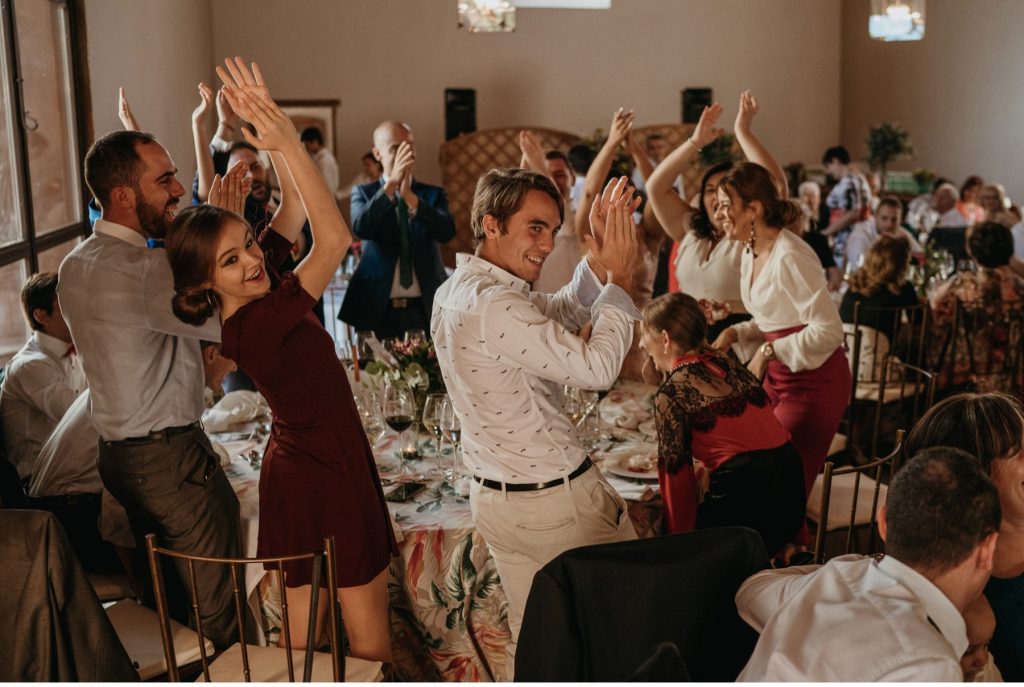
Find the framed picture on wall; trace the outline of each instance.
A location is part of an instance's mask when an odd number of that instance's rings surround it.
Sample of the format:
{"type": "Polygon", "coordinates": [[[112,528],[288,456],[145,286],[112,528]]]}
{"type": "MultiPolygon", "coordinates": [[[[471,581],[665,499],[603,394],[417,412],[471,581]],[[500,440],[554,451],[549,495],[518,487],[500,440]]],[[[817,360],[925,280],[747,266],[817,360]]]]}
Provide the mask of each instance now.
{"type": "Polygon", "coordinates": [[[339,100],[325,99],[321,100],[313,99],[311,100],[284,100],[278,101],[279,106],[292,120],[299,134],[306,128],[312,126],[320,130],[324,141],[324,145],[333,155],[337,155],[335,144],[336,137],[335,132],[336,112],[340,104],[339,100]]]}

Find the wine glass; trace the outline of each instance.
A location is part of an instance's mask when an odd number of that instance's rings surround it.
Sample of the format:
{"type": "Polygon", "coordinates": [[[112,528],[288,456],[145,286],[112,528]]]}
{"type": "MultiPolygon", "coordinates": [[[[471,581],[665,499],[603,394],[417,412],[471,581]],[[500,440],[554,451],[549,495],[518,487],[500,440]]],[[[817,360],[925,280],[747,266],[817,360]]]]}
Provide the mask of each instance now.
{"type": "MultiPolygon", "coordinates": [[[[450,404],[450,400],[446,393],[433,393],[426,396],[422,417],[422,424],[435,439],[438,462],[440,466],[442,452],[441,441],[443,434],[441,426],[442,411],[445,406],[450,404]]],[[[432,468],[430,473],[435,473],[441,470],[439,468],[432,468]]]]}
{"type": "Polygon", "coordinates": [[[382,347],[390,354],[394,355],[398,352],[399,348],[399,339],[396,337],[388,337],[381,340],[382,347]]]}
{"type": "Polygon", "coordinates": [[[425,331],[421,329],[411,329],[404,332],[404,342],[408,348],[414,348],[426,342],[427,339],[425,331]]]}
{"type": "Polygon", "coordinates": [[[461,444],[461,424],[454,407],[450,401],[442,406],[441,415],[441,429],[444,435],[452,445],[453,449],[451,463],[443,463],[442,470],[445,481],[450,484],[454,482],[458,476],[459,470],[459,452],[461,444]]]}
{"type": "Polygon", "coordinates": [[[355,398],[360,415],[361,422],[371,447],[375,447],[387,430],[383,417],[379,395],[371,389],[364,389],[361,393],[357,394],[355,398]]]}
{"type": "Polygon", "coordinates": [[[393,382],[386,387],[384,399],[384,419],[388,426],[400,435],[399,451],[400,461],[400,472],[407,474],[412,471],[405,463],[406,453],[414,453],[415,449],[409,452],[405,445],[405,432],[411,427],[414,420],[416,408],[414,396],[412,390],[408,385],[401,382],[393,382]]]}
{"type": "Polygon", "coordinates": [[[563,400],[562,407],[563,411],[575,427],[579,421],[583,416],[585,408],[585,402],[579,388],[566,385],[563,392],[563,400]]]}

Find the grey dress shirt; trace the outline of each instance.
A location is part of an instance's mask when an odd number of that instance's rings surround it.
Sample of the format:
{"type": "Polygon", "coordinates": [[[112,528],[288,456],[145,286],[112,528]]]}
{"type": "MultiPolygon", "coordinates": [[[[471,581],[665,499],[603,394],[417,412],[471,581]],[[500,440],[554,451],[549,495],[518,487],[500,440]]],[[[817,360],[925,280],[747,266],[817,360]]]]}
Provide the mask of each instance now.
{"type": "Polygon", "coordinates": [[[58,296],[91,389],[91,412],[94,423],[105,440],[117,440],[145,435],[155,430],[197,422],[202,414],[204,377],[199,339],[220,341],[220,322],[216,316],[201,328],[183,323],[172,313],[173,277],[163,248],[148,249],[143,235],[123,226],[101,219],[95,223],[94,235],[75,248],[65,259],[59,269],[58,296]]]}

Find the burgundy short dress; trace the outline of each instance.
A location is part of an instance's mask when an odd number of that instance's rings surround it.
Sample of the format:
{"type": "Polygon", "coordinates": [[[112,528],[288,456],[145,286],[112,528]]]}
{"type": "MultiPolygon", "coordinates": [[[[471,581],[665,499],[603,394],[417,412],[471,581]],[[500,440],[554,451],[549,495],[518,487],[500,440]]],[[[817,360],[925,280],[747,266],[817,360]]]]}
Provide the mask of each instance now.
{"type": "MultiPolygon", "coordinates": [[[[290,254],[290,242],[269,228],[259,238],[274,286],[269,294],[242,307],[222,324],[222,352],[250,376],[274,413],[273,426],[260,474],[258,553],[260,557],[308,553],[322,546],[324,536],[335,536],[338,586],[351,587],[368,583],[388,565],[397,548],[372,452],[363,431],[345,370],[337,358],[332,338],[310,311],[317,301],[301,287],[298,277],[290,272],[277,279],[274,269],[290,254]]],[[[311,584],[312,565],[301,563],[286,566],[286,585],[293,587],[311,584]]]]}

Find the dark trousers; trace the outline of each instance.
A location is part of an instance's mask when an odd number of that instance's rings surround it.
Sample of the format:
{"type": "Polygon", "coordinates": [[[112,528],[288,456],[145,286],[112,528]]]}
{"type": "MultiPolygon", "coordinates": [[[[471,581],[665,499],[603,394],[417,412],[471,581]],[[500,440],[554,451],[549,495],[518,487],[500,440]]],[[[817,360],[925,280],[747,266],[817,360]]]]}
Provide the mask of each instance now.
{"type": "Polygon", "coordinates": [[[403,307],[395,307],[390,304],[384,316],[374,331],[378,339],[393,337],[402,338],[406,330],[415,329],[423,329],[429,338],[429,313],[426,313],[422,298],[412,298],[408,299],[392,299],[405,302],[403,307]]]}
{"type": "MultiPolygon", "coordinates": [[[[239,532],[239,504],[208,438],[200,428],[169,437],[145,442],[100,442],[98,465],[103,484],[126,509],[139,549],[145,551],[145,535],[155,532],[161,545],[172,550],[195,555],[218,557],[238,557],[240,553],[239,532]]],[[[204,634],[221,648],[237,641],[237,622],[231,600],[231,583],[229,566],[197,562],[195,566],[198,605],[201,611],[204,634]]],[[[175,566],[181,579],[190,588],[187,563],[176,559],[175,566]]]]}
{"type": "Polygon", "coordinates": [[[744,526],[756,530],[761,536],[769,555],[773,555],[794,539],[803,524],[806,510],[802,461],[790,442],[778,448],[741,453],[719,466],[711,475],[709,489],[697,513],[697,529],[728,526],[744,526]]]}
{"type": "Polygon", "coordinates": [[[125,570],[112,544],[102,539],[99,529],[101,494],[75,494],[67,496],[43,497],[27,497],[27,508],[51,512],[65,530],[70,544],[85,571],[92,573],[120,573],[125,570]]]}

